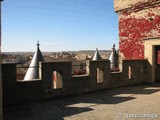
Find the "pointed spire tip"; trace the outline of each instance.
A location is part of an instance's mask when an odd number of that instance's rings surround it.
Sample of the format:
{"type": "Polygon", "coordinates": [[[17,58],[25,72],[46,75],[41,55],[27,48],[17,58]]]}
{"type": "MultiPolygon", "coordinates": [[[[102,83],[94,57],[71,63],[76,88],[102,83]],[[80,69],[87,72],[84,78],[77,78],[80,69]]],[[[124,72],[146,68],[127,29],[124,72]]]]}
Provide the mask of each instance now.
{"type": "Polygon", "coordinates": [[[40,46],[39,41],[38,39],[36,46],[37,45],[38,48],[40,46]]]}

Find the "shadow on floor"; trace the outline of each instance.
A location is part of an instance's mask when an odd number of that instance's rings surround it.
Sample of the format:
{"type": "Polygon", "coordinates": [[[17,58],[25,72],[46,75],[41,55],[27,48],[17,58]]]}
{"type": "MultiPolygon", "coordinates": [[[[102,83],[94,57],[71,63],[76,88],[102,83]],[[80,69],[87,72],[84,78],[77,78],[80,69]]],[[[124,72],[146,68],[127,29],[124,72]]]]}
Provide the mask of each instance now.
{"type": "Polygon", "coordinates": [[[25,105],[20,105],[4,107],[4,120],[53,120],[63,120],[64,118],[65,117],[85,112],[89,112],[94,110],[93,106],[89,106],[93,104],[97,105],[102,104],[117,104],[131,100],[132,100],[136,99],[136,95],[149,95],[160,91],[160,84],[155,84],[157,85],[150,85],[136,86],[120,88],[109,90],[100,91],[92,93],[75,96],[63,97],[59,98],[55,98],[37,102],[31,103],[29,103],[25,105]],[[88,104],[88,106],[86,106],[82,104],[88,104]],[[76,104],[80,104],[77,107],[76,104]]]}

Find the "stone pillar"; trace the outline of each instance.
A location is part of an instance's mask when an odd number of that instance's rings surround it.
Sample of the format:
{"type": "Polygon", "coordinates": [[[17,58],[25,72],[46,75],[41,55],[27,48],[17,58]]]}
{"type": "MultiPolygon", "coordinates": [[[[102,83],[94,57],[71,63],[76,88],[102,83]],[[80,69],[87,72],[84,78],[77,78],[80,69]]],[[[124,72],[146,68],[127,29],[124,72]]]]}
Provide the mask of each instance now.
{"type": "Polygon", "coordinates": [[[3,116],[1,115],[3,115],[2,108],[2,75],[1,71],[2,73],[1,68],[1,62],[0,64],[0,120],[3,120],[3,116]]]}
{"type": "Polygon", "coordinates": [[[3,88],[2,87],[3,95],[3,106],[13,104],[17,102],[17,89],[16,74],[16,64],[12,63],[7,63],[5,64],[1,64],[1,68],[2,78],[1,76],[2,80],[2,84],[3,88]]]}
{"type": "MultiPolygon", "coordinates": [[[[4,119],[3,118],[3,114],[2,105],[2,77],[1,64],[1,60],[0,63],[0,120],[4,119]]],[[[1,1],[3,0],[0,0],[0,55],[1,53],[1,1]]]]}

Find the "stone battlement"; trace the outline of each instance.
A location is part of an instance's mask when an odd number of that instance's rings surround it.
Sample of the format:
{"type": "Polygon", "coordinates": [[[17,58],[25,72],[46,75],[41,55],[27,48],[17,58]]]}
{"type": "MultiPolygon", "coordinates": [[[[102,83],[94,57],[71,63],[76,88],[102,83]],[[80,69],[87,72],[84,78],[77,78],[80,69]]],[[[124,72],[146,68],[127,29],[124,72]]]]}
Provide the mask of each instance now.
{"type": "Polygon", "coordinates": [[[87,73],[86,75],[74,76],[72,76],[72,63],[70,62],[41,62],[40,65],[40,78],[37,80],[32,80],[23,82],[21,81],[17,81],[16,78],[16,64],[2,64],[3,91],[3,99],[4,105],[22,103],[24,102],[36,100],[49,98],[59,96],[73,95],[91,92],[94,91],[112,88],[134,85],[142,84],[151,82],[150,70],[150,66],[147,60],[124,60],[123,63],[123,71],[121,72],[114,73],[110,72],[110,61],[104,60],[102,61],[89,61],[85,64],[88,64],[87,73]]]}

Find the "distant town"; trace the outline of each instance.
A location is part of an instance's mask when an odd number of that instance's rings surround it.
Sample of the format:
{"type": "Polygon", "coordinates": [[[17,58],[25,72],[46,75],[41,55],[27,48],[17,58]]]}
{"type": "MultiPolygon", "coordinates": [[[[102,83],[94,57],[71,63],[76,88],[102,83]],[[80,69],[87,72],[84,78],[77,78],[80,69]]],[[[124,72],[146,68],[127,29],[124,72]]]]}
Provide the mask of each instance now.
{"type": "MultiPolygon", "coordinates": [[[[83,72],[84,70],[85,71],[86,62],[84,61],[88,60],[92,60],[94,54],[96,50],[82,50],[78,51],[71,51],[53,52],[42,52],[44,59],[45,62],[52,62],[67,61],[71,61],[72,63],[72,68],[73,74],[83,74],[83,72]],[[84,69],[83,70],[81,73],[80,69],[84,69]]],[[[3,52],[1,55],[1,62],[4,63],[16,63],[17,71],[17,80],[23,80],[29,66],[33,57],[34,53],[35,52],[3,52]]],[[[102,59],[109,59],[109,57],[112,51],[110,50],[98,50],[100,55],[102,59]]]]}
{"type": "MultiPolygon", "coordinates": [[[[81,50],[79,51],[70,51],[54,52],[42,52],[44,58],[46,62],[61,61],[67,61],[78,60],[80,61],[93,59],[92,58],[95,52],[95,50],[81,50]]],[[[4,63],[15,63],[20,64],[24,66],[28,66],[34,54],[34,52],[2,52],[1,57],[1,62],[4,63]]],[[[111,54],[111,50],[99,50],[99,54],[101,55],[102,59],[108,59],[110,54],[111,54]]]]}

